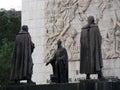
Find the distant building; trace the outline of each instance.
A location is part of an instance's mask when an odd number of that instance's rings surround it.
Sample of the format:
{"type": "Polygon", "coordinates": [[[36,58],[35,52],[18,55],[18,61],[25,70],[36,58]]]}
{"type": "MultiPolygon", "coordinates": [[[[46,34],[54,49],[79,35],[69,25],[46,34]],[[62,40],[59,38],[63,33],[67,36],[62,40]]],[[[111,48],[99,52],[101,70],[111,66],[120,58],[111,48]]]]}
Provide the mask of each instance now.
{"type": "Polygon", "coordinates": [[[21,11],[17,11],[14,9],[10,9],[12,10],[9,10],[6,12],[8,16],[21,16],[21,11]]]}

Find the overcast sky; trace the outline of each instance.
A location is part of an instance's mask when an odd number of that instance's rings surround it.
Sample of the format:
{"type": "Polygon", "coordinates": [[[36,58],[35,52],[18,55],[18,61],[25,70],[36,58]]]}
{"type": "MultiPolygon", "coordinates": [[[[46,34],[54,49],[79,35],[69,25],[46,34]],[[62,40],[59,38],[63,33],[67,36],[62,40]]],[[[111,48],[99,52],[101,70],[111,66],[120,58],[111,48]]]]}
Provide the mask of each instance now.
{"type": "Polygon", "coordinates": [[[0,8],[6,8],[4,9],[8,10],[12,8],[15,8],[17,10],[21,10],[21,6],[22,0],[0,0],[0,8]]]}

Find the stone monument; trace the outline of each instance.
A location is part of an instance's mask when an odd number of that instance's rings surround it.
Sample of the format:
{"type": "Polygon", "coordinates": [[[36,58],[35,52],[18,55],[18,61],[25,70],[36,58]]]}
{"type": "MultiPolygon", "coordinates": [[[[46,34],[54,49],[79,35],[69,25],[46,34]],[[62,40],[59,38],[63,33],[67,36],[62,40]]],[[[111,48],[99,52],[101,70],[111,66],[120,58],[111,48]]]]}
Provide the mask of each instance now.
{"type": "MultiPolygon", "coordinates": [[[[33,60],[34,64],[33,69],[33,74],[32,78],[37,84],[41,84],[48,83],[50,79],[49,76],[52,72],[52,68],[49,64],[46,68],[45,63],[52,58],[55,51],[57,47],[56,48],[56,43],[58,39],[61,39],[63,43],[63,47],[67,48],[68,53],[69,65],[69,82],[76,82],[80,80],[81,79],[85,79],[85,75],[79,73],[80,51],[80,37],[81,29],[87,22],[87,17],[89,16],[93,16],[95,17],[95,21],[99,26],[102,37],[102,54],[104,67],[103,68],[103,75],[106,77],[112,76],[120,78],[120,64],[119,66],[120,60],[120,15],[119,17],[120,9],[120,0],[22,0],[22,24],[28,25],[29,27],[29,31],[32,37],[32,41],[35,43],[35,47],[36,47],[33,54],[33,60]]],[[[94,78],[98,77],[95,75],[91,75],[90,77],[94,79],[94,78]]]]}

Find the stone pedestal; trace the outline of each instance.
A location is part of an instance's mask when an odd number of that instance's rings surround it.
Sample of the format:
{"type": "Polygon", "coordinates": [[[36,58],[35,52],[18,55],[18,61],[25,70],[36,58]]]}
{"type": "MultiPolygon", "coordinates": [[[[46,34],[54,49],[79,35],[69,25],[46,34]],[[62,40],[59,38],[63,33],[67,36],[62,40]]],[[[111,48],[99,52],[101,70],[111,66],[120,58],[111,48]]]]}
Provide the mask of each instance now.
{"type": "Polygon", "coordinates": [[[69,83],[65,84],[64,83],[62,84],[52,84],[46,85],[48,84],[40,85],[20,85],[14,86],[16,85],[12,86],[2,86],[1,85],[0,90],[120,90],[120,82],[111,82],[97,81],[84,81],[80,83],[71,83],[67,84],[69,83]]]}

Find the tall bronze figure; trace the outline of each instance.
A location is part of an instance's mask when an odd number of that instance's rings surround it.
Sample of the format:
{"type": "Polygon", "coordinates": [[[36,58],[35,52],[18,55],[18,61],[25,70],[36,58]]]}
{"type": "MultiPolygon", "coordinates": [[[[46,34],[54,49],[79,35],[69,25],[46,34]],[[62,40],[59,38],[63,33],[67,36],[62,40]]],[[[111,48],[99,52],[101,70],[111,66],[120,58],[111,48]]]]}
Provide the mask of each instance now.
{"type": "Polygon", "coordinates": [[[28,27],[27,25],[23,25],[22,28],[22,30],[16,37],[14,48],[13,57],[12,66],[11,75],[10,79],[15,81],[15,83],[19,83],[21,79],[22,80],[27,80],[27,83],[33,83],[31,80],[33,65],[33,63],[31,55],[33,51],[34,47],[34,45],[31,40],[31,37],[28,31],[28,27]]]}
{"type": "Polygon", "coordinates": [[[80,73],[84,73],[87,74],[87,79],[90,79],[90,74],[98,74],[98,79],[102,79],[103,78],[102,71],[101,72],[103,65],[101,50],[101,44],[102,38],[98,27],[97,24],[94,23],[94,18],[93,16],[89,16],[88,19],[88,24],[82,28],[80,41],[81,45],[80,63],[80,73]]]}
{"type": "Polygon", "coordinates": [[[61,43],[62,43],[59,39],[57,43],[58,47],[53,58],[46,64],[47,66],[50,62],[53,68],[53,74],[56,78],[56,83],[64,83],[68,82],[68,55],[66,49],[62,47],[61,43]]]}

